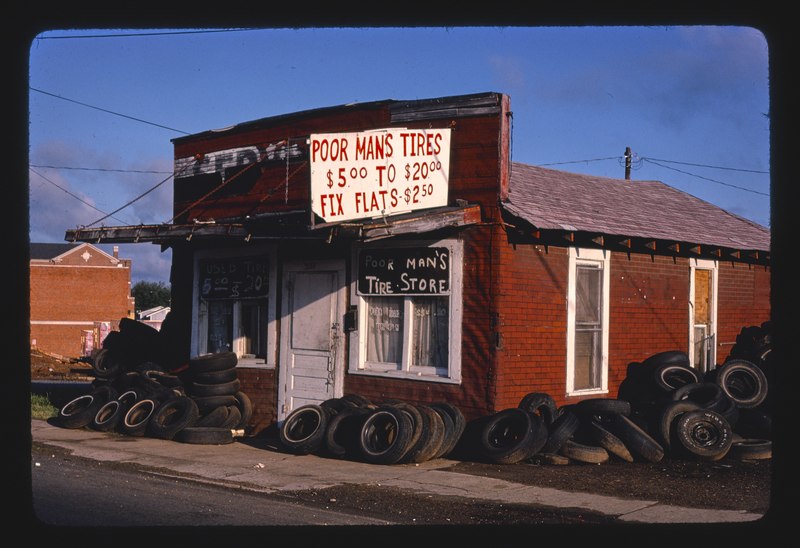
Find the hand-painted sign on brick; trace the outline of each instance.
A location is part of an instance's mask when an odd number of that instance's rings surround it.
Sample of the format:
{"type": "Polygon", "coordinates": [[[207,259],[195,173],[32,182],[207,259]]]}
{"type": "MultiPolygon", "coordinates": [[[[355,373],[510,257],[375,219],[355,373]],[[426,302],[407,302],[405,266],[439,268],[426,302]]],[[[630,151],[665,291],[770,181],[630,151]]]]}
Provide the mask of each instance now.
{"type": "Polygon", "coordinates": [[[450,129],[400,129],[393,128],[356,133],[311,134],[309,141],[309,155],[311,166],[311,203],[313,212],[326,221],[337,221],[384,216],[421,209],[447,205],[450,151],[450,129]]]}

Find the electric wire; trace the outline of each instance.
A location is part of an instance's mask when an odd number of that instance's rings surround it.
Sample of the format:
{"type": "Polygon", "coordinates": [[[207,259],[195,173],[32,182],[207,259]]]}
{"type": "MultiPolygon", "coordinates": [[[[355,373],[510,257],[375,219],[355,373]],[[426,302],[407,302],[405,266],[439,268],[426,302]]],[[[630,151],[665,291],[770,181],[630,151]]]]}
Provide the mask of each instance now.
{"type": "MultiPolygon", "coordinates": [[[[89,203],[83,199],[66,189],[51,180],[35,170],[29,166],[29,170],[33,173],[37,175],[45,181],[60,189],[61,190],[82,203],[95,210],[107,216],[103,218],[111,217],[124,224],[126,222],[116,217],[114,217],[113,214],[106,214],[106,212],[89,203]]],[[[113,212],[117,213],[118,211],[113,212]]]]}
{"type": "Polygon", "coordinates": [[[166,174],[173,173],[168,171],[148,170],[123,169],[105,168],[78,167],[74,166],[59,166],[35,164],[29,164],[30,167],[34,167],[47,169],[70,170],[96,171],[101,172],[135,173],[150,174],[166,174]]]}
{"type": "Polygon", "coordinates": [[[658,166],[701,179],[718,184],[744,191],[769,197],[769,193],[766,193],[727,183],[681,170],[668,166],[660,164],[652,160],[646,158],[642,158],[647,162],[658,166]]]}

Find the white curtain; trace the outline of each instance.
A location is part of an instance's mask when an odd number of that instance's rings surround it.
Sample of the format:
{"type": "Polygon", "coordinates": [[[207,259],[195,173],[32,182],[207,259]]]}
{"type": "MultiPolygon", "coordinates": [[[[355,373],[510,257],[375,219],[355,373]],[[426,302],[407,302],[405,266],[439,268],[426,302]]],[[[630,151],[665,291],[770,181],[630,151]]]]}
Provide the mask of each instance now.
{"type": "Polygon", "coordinates": [[[448,311],[448,297],[443,297],[412,297],[413,321],[412,346],[412,365],[446,368],[448,363],[448,334],[449,330],[448,311]]]}

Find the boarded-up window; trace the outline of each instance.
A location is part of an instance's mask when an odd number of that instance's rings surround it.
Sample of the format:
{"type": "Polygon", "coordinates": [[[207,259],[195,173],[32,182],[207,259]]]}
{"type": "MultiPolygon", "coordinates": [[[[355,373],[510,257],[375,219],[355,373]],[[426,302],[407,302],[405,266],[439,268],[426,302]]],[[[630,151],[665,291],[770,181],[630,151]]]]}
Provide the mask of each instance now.
{"type": "Polygon", "coordinates": [[[694,323],[706,325],[710,324],[711,298],[711,270],[699,269],[695,269],[695,278],[694,283],[695,287],[694,304],[694,323]]]}

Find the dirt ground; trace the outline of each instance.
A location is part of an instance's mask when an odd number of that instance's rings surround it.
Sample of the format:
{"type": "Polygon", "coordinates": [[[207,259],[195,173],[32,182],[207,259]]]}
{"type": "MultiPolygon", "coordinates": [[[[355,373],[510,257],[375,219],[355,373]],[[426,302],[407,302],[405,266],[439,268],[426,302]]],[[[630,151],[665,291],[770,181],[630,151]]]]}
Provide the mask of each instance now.
{"type": "MultiPolygon", "coordinates": [[[[572,461],[567,464],[550,464],[534,457],[530,462],[508,465],[496,465],[459,460],[452,467],[459,472],[501,479],[529,485],[646,500],[689,507],[740,510],[767,513],[774,502],[773,467],[772,459],[742,461],[725,458],[717,462],[708,462],[665,457],[660,463],[611,461],[603,464],[588,464],[572,461]]],[[[91,366],[87,363],[68,359],[63,359],[31,351],[31,380],[65,380],[84,381],[93,379],[91,366]]]]}

